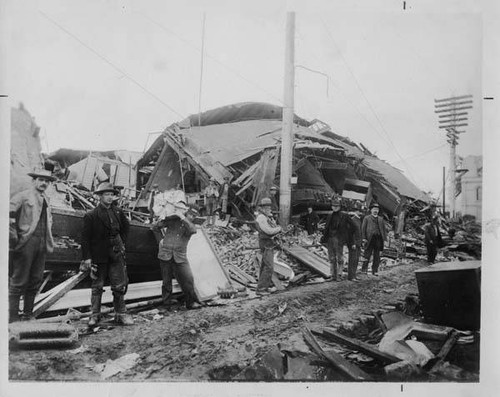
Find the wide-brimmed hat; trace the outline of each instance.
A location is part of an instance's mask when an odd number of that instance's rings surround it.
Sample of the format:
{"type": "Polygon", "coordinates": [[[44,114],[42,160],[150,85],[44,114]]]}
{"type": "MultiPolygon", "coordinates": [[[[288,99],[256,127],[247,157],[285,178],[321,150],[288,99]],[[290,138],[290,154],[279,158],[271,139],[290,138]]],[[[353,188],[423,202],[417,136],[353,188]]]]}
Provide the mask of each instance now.
{"type": "Polygon", "coordinates": [[[28,173],[28,175],[35,179],[39,177],[42,178],[44,178],[50,181],[55,181],[57,178],[52,175],[51,171],[43,169],[36,169],[32,172],[28,173]]]}
{"type": "Polygon", "coordinates": [[[115,187],[114,187],[112,183],[108,182],[102,182],[94,192],[96,194],[102,194],[106,192],[112,192],[115,194],[119,194],[119,190],[115,187]]]}
{"type": "Polygon", "coordinates": [[[266,198],[262,198],[260,202],[260,206],[263,207],[268,206],[272,206],[272,202],[270,198],[264,197],[266,198]]]}

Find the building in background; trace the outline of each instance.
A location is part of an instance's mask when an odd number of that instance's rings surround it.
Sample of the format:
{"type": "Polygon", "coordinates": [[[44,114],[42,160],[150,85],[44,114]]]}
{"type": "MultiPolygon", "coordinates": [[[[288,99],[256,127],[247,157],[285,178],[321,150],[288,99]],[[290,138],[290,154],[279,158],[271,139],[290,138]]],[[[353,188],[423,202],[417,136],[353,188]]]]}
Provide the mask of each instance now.
{"type": "Polygon", "coordinates": [[[11,108],[11,137],[10,160],[11,164],[10,171],[10,194],[11,196],[31,186],[31,178],[27,174],[37,168],[43,168],[44,160],[41,154],[40,132],[40,128],[35,122],[34,117],[27,111],[21,102],[18,108],[11,108]]]}
{"type": "Polygon", "coordinates": [[[461,191],[457,198],[457,209],[462,216],[467,215],[471,215],[475,217],[477,221],[481,221],[482,205],[482,156],[466,156],[461,162],[460,168],[467,171],[461,176],[461,191]]]}

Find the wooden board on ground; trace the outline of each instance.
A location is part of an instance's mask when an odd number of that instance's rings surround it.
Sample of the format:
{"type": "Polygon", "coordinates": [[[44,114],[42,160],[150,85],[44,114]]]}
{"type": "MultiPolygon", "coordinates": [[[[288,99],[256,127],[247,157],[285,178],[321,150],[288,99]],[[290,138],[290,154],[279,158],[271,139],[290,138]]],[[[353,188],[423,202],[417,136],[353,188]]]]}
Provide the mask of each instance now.
{"type": "MultiPolygon", "coordinates": [[[[77,289],[70,291],[63,297],[48,309],[47,311],[52,311],[89,306],[90,306],[91,288],[85,288],[83,289],[77,289]]],[[[127,292],[125,296],[125,300],[128,301],[140,299],[146,299],[161,296],[161,291],[162,281],[151,281],[149,282],[129,284],[127,292]]],[[[110,287],[106,285],[102,298],[102,304],[108,304],[113,302],[113,296],[110,287]]],[[[173,282],[173,293],[180,293],[181,291],[180,286],[175,279],[173,282]]]]}
{"type": "Polygon", "coordinates": [[[203,229],[199,228],[196,234],[192,236],[187,248],[187,257],[190,264],[194,279],[195,291],[200,301],[205,301],[214,298],[217,294],[219,288],[224,289],[231,286],[231,282],[229,276],[223,268],[221,263],[209,241],[203,229]]]}
{"type": "Polygon", "coordinates": [[[52,306],[66,294],[71,290],[81,281],[88,276],[89,272],[80,272],[62,283],[61,284],[57,291],[43,299],[40,303],[36,305],[33,311],[33,316],[38,316],[44,312],[52,306]]]}
{"type": "Polygon", "coordinates": [[[368,381],[372,380],[372,377],[334,351],[326,351],[322,349],[308,328],[304,327],[302,330],[303,336],[305,341],[308,345],[318,356],[326,359],[332,366],[351,380],[360,381],[368,381]]]}
{"type": "Polygon", "coordinates": [[[331,272],[330,263],[304,248],[296,245],[288,247],[284,246],[283,248],[285,252],[298,260],[305,265],[319,274],[324,277],[331,277],[331,272]]]}
{"type": "Polygon", "coordinates": [[[384,352],[381,352],[375,345],[371,345],[362,341],[352,338],[350,338],[337,332],[331,328],[323,328],[321,333],[319,332],[321,335],[342,345],[352,348],[378,360],[385,364],[391,364],[396,362],[401,361],[399,358],[384,352]]]}

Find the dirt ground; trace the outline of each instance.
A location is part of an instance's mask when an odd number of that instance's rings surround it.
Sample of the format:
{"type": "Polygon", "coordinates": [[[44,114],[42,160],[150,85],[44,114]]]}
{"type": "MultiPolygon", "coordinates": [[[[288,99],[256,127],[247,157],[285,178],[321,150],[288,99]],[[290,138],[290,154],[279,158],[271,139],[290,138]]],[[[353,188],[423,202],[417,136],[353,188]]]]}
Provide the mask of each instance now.
{"type": "MultiPolygon", "coordinates": [[[[97,365],[135,352],[140,357],[135,365],[105,380],[114,382],[159,381],[200,381],[212,379],[220,368],[238,373],[243,368],[254,363],[272,347],[279,343],[304,347],[301,330],[304,325],[311,327],[336,326],[381,309],[389,304],[404,300],[407,295],[418,293],[414,271],[426,264],[417,262],[383,269],[378,277],[364,276],[358,284],[345,280],[338,282],[328,282],[298,286],[267,296],[235,302],[222,306],[204,307],[198,310],[188,311],[182,309],[180,305],[169,311],[159,308],[161,317],[153,320],[153,314],[134,314],[136,325],[127,327],[116,326],[111,322],[105,323],[97,332],[80,336],[78,344],[70,349],[82,348],[80,352],[74,353],[68,350],[11,351],[9,358],[9,378],[13,381],[103,381],[100,374],[92,369],[97,365]]],[[[74,322],[78,330],[85,330],[85,322],[74,322]]]]}

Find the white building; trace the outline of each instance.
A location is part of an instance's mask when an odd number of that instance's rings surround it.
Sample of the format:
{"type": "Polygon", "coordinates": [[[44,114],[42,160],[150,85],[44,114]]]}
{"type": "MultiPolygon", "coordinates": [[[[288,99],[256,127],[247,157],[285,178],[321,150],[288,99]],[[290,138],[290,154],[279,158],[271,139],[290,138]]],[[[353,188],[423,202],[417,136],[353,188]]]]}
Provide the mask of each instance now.
{"type": "Polygon", "coordinates": [[[462,161],[460,168],[467,170],[461,178],[461,192],[457,199],[457,211],[462,215],[471,215],[475,217],[477,221],[481,221],[482,203],[482,156],[467,156],[462,161]]]}

